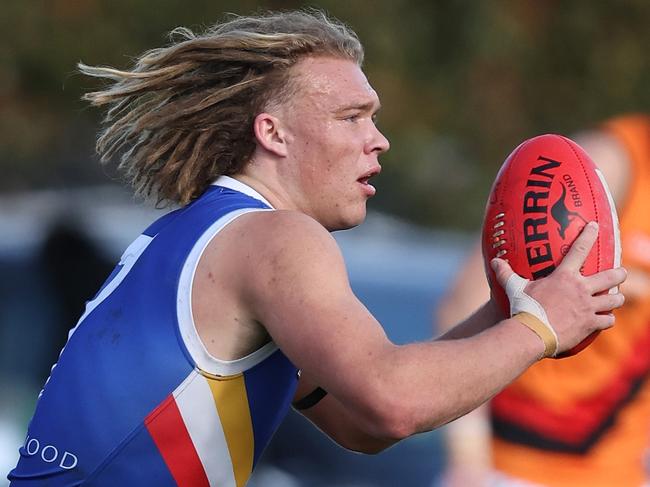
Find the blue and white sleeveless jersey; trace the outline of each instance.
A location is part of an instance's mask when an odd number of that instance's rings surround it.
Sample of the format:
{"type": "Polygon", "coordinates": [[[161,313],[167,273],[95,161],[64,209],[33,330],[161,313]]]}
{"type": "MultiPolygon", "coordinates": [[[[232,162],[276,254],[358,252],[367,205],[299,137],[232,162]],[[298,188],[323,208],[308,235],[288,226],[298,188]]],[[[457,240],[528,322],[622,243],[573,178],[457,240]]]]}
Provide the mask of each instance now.
{"type": "Polygon", "coordinates": [[[197,486],[244,487],[260,455],[287,412],[297,384],[297,369],[272,342],[240,360],[222,361],[211,356],[200,341],[192,320],[191,301],[192,281],[199,258],[210,240],[227,224],[245,212],[270,210],[270,205],[255,191],[232,178],[222,177],[196,201],[159,219],[128,247],[114,271],[92,301],[74,329],[39,398],[18,463],[9,476],[13,486],[197,486]]]}

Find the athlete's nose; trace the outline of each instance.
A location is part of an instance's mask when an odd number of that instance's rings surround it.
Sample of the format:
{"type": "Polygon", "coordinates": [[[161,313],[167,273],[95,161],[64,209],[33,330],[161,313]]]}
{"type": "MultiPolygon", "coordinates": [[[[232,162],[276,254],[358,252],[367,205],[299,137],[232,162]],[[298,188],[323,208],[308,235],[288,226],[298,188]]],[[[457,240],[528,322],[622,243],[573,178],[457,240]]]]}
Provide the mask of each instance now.
{"type": "Polygon", "coordinates": [[[380,154],[389,150],[390,146],[390,142],[377,127],[373,125],[372,133],[366,145],[366,153],[369,154],[373,152],[380,154]]]}

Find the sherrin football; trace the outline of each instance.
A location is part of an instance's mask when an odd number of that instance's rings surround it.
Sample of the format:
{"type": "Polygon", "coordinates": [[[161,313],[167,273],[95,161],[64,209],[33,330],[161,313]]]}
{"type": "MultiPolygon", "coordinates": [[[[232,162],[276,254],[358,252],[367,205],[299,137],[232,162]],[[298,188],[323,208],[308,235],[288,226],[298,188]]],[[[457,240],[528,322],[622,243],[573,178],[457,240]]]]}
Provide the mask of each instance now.
{"type": "MultiPolygon", "coordinates": [[[[494,257],[500,257],[508,261],[513,270],[521,276],[533,280],[548,276],[557,266],[587,222],[596,221],[599,225],[598,237],[581,271],[585,276],[620,265],[620,241],[617,216],[613,200],[601,173],[587,154],[578,144],[561,135],[547,134],[524,141],[508,156],[497,175],[488,199],[482,230],[482,247],[486,272],[495,300],[508,316],[510,308],[508,299],[503,289],[497,282],[495,275],[489,264],[494,257]]],[[[597,331],[570,350],[559,355],[563,357],[577,353],[591,343],[597,335],[597,331]]]]}

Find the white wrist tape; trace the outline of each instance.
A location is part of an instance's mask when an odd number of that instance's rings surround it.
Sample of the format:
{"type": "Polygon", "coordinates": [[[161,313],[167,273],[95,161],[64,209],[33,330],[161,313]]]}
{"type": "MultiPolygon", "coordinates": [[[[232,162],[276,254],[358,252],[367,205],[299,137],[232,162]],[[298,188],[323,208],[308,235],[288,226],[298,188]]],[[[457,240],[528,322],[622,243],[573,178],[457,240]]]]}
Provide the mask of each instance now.
{"type": "Polygon", "coordinates": [[[537,334],[543,341],[545,345],[545,356],[555,356],[559,346],[559,341],[555,331],[549,322],[546,312],[540,303],[524,292],[524,290],[529,281],[513,272],[506,284],[505,291],[509,299],[511,317],[516,317],[521,322],[537,334]],[[526,314],[531,315],[544,327],[541,327],[526,318],[526,314]]]}

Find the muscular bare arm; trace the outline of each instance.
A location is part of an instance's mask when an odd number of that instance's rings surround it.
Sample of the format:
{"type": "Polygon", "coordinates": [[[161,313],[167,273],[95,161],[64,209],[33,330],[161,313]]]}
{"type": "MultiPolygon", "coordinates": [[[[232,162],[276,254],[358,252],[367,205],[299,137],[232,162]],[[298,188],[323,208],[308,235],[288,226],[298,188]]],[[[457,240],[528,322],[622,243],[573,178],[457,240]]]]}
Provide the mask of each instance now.
{"type": "MultiPolygon", "coordinates": [[[[361,430],[372,437],[392,441],[435,428],[469,411],[491,397],[541,356],[544,347],[537,336],[514,319],[505,320],[471,337],[398,346],[389,341],[380,325],[351,291],[342,257],[334,240],[317,222],[299,213],[279,211],[243,215],[234,225],[229,234],[247,237],[220,241],[227,248],[228,260],[237,270],[231,284],[255,320],[261,323],[289,359],[309,376],[312,382],[324,388],[345,410],[361,430]]],[[[571,346],[596,328],[604,328],[612,324],[598,319],[594,312],[617,305],[593,300],[586,284],[576,269],[575,275],[567,273],[550,286],[541,286],[538,298],[547,305],[556,298],[558,302],[548,312],[551,320],[555,319],[565,347],[571,346]],[[566,313],[577,304],[576,312],[566,313]]],[[[613,272],[602,276],[597,285],[606,290],[623,276],[613,272]]],[[[506,265],[499,272],[505,276],[509,271],[506,265]]]]}

